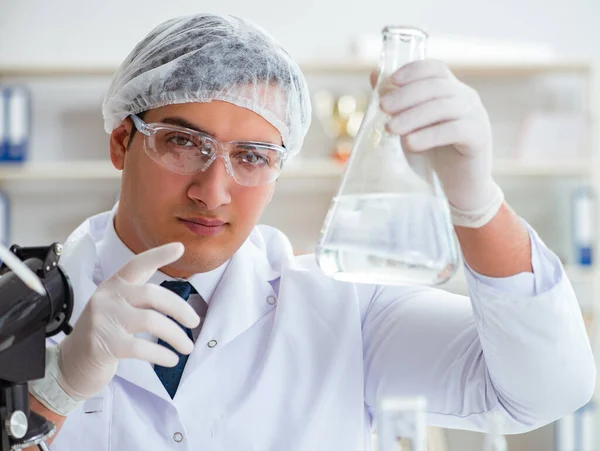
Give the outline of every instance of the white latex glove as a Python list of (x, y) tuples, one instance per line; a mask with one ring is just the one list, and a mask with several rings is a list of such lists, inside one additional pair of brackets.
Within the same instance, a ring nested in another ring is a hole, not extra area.
[(431, 151), (432, 161), (450, 203), (454, 225), (469, 227), (481, 227), (492, 219), (498, 211), (504, 199), (502, 191), (492, 178), (492, 134), (488, 115), (476, 91), (457, 79), (443, 62), (432, 60), (421, 60), (407, 64), (395, 72), (391, 78), (394, 88), (381, 97), (380, 104), (382, 110), (391, 116), (388, 126), (389, 133), (400, 135), (405, 150), (415, 152)]
[(165, 341), (182, 354), (189, 354), (193, 349), (193, 343), (178, 324), (167, 316), (190, 328), (196, 328), (201, 320), (191, 306), (177, 295), (164, 287), (146, 283), (156, 270), (177, 260), (183, 255), (184, 249), (182, 243), (170, 243), (137, 255), (119, 270), (114, 276), (100, 284), (83, 311), (72, 332), (58, 345), (57, 374), (55, 378), (65, 393), (76, 401), (85, 400), (108, 384), (115, 374), (120, 359), (134, 358), (169, 367), (176, 366), (179, 357), (166, 347), (134, 336), (134, 333), (147, 332)]

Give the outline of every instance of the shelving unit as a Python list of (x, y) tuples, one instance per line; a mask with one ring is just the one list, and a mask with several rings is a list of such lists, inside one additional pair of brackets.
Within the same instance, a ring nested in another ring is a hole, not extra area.
[[(594, 169), (595, 161), (566, 162), (533, 164), (525, 162), (505, 160), (498, 160), (494, 162), (493, 171), (495, 175), (506, 176), (545, 177), (571, 177), (575, 176), (586, 177), (592, 176)], [(282, 172), (282, 178), (319, 177), (339, 177), (343, 173), (345, 166), (331, 159), (307, 159), (303, 160), (292, 161)]]
[(119, 179), (122, 174), (112, 166), (111, 162), (107, 160), (105, 161), (100, 160), (94, 161), (77, 161), (26, 163), (22, 164), (6, 164), (0, 165), (0, 181), (4, 182), (23, 181), (41, 181), (78, 180), (83, 182), (91, 180), (96, 180)]
[[(565, 265), (565, 272), (569, 278), (573, 286), (588, 285), (595, 284), (598, 277), (596, 269), (592, 266), (588, 267), (575, 265), (571, 264), (572, 265)], [(460, 268), (455, 275), (447, 282), (437, 287), (444, 290), (458, 294), (467, 294), (466, 276)], [(581, 307), (588, 307), (586, 304)]]
[[(450, 63), (449, 68), (456, 74), (462, 76), (524, 76), (540, 74), (565, 73), (574, 73), (589, 74), (593, 68), (586, 61), (567, 61), (561, 60), (552, 62), (520, 63), (469, 64), (465, 63)], [(0, 66), (0, 77), (70, 77), (93, 76), (109, 76), (113, 74), (119, 65), (85, 66)], [(369, 73), (378, 65), (376, 61), (370, 62), (358, 60), (312, 61), (299, 62), (303, 72), (309, 74), (336, 74), (341, 75)]]
[[(108, 160), (105, 145), (95, 145), (99, 149), (81, 157), (58, 139), (47, 141), (48, 133), (61, 133), (60, 129), (52, 132), (53, 127), (72, 127), (70, 121), (76, 120), (74, 127), (91, 126), (93, 120), (97, 129), (89, 136), (96, 140), (106, 136), (101, 130), (100, 104), (102, 94), (118, 64), (94, 66), (0, 66), (0, 83), (30, 83), (45, 92), (58, 86), (53, 95), (43, 94), (36, 107), (44, 111), (47, 123), (42, 127), (46, 135), (40, 137), (31, 145), (34, 152), (46, 145), (53, 149), (60, 148), (59, 155), (32, 159), (23, 166), (0, 165), (0, 183), (5, 186), (24, 181), (68, 181), (78, 183), (94, 180), (118, 180), (120, 176)], [(517, 83), (537, 77), (575, 76), (587, 81), (586, 90), (590, 89), (593, 70), (591, 65), (584, 61), (561, 61), (552, 62), (488, 64), (449, 64), (450, 69), (459, 77), (467, 78), (467, 82), (508, 81)], [(589, 152), (591, 156), (573, 161), (547, 161), (534, 164), (509, 158), (510, 154), (497, 154), (493, 167), (495, 176), (513, 179), (534, 179), (544, 183), (554, 179), (569, 179), (594, 180), (599, 168), (594, 152)], [(287, 193), (305, 187), (314, 191), (322, 190), (321, 196), (332, 196), (332, 192), (324, 192), (323, 187), (333, 185), (343, 172), (344, 166), (327, 157), (326, 146), (320, 154), (317, 147), (324, 144), (317, 138), (316, 142), (307, 143), (301, 156), (289, 162), (282, 173), (281, 181), (292, 189), (285, 188)], [(335, 82), (336, 90), (350, 79), (355, 90), (357, 80), (362, 80), (364, 89), (369, 87), (366, 80), (376, 63), (362, 61), (336, 60), (330, 61), (304, 61), (299, 64), (309, 79), (309, 84), (320, 77), (327, 83)], [(84, 93), (85, 100), (71, 98), (64, 100), (64, 110), (74, 111), (58, 124), (56, 118), (61, 115), (49, 113), (53, 101), (61, 101), (61, 97), (70, 92), (74, 85)], [(96, 90), (94, 96), (86, 94), (88, 84)], [(319, 120), (314, 119), (311, 130), (320, 128)], [(585, 106), (590, 108), (594, 105), (590, 102)], [(82, 107), (76, 102), (86, 102)]]
[[(101, 154), (95, 152), (80, 159), (71, 155), (62, 155), (49, 161), (34, 158), (28, 163), (21, 165), (0, 165), (0, 185), (7, 187), (24, 182), (46, 181), (59, 182), (63, 181), (82, 186), (89, 181), (119, 181), (120, 172), (113, 169), (104, 148)], [(54, 86), (61, 86), (53, 98), (41, 104), (44, 109), (63, 92), (70, 90), (74, 80), (80, 86), (93, 85), (101, 97), (101, 90), (106, 88), (118, 64), (94, 66), (0, 66), (0, 84), (24, 82), (35, 84), (47, 90)], [(303, 154), (287, 164), (281, 176), (281, 184), (286, 185), (285, 192), (280, 197), (293, 196), (302, 190), (309, 190), (315, 193), (315, 202), (306, 204), (312, 208), (316, 205), (317, 216), (323, 214), (322, 210), (327, 208), (328, 200), (334, 193), (330, 188), (335, 186), (345, 166), (327, 157), (324, 151), (319, 158), (312, 158), (320, 152), (312, 150), (315, 143), (305, 144)], [(593, 71), (591, 65), (584, 61), (561, 61), (552, 62), (488, 64), (449, 64), (450, 69), (459, 77), (477, 81), (500, 80), (518, 83), (535, 77), (578, 76), (588, 84), (584, 88), (590, 93)], [(493, 166), (495, 175), (513, 180), (535, 180), (541, 184), (550, 183), (554, 180), (585, 180), (598, 187), (600, 183), (600, 169), (595, 150), (587, 157), (571, 161), (545, 161), (534, 164), (497, 155)], [(377, 64), (373, 62), (344, 60), (304, 61), (299, 64), (310, 80), (321, 77), (327, 81), (336, 80), (336, 85), (343, 85), (346, 80), (364, 80)], [(89, 119), (101, 123), (99, 101), (88, 97), (83, 112), (89, 115)], [(77, 106), (71, 98), (67, 106), (71, 109)], [(46, 144), (45, 136), (34, 145)], [(79, 110), (75, 112), (69, 119), (79, 118)], [(55, 148), (61, 144), (58, 140), (50, 144)], [(593, 108), (593, 102), (587, 102), (584, 107)], [(320, 127), (318, 120), (313, 120), (313, 127)], [(52, 123), (44, 128), (50, 129), (56, 124)], [(92, 118), (90, 110), (94, 111), (97, 116)], [(277, 219), (276, 214), (272, 214), (269, 219)], [(102, 136), (96, 133), (92, 138)], [(301, 157), (307, 154), (312, 157)]]
[[(44, 158), (35, 158), (23, 165), (0, 165), (0, 188), (16, 196), (12, 206), (19, 211), (13, 217), (12, 229), (17, 231), (19, 244), (28, 245), (27, 240), (37, 238), (36, 245), (56, 240), (59, 233), (68, 233), (85, 217), (108, 208), (112, 205), (121, 173), (113, 168), (101, 139), (106, 137), (101, 129), (100, 105), (102, 92), (117, 68), (117, 64), (100, 66), (42, 66), (0, 67), (0, 83), (33, 83), (41, 94), (37, 107), (43, 112), (45, 122), (35, 144), (35, 151), (46, 145), (57, 151), (52, 157), (39, 153)], [(327, 157), (328, 145), (324, 145), (319, 159), (312, 157), (320, 153), (312, 147), (323, 143), (317, 141), (306, 145), (302, 155), (286, 164), (272, 203), (261, 220), (279, 227), (288, 234), (299, 252), (309, 251), (316, 238), (345, 166)], [(592, 87), (595, 75), (592, 66), (584, 61), (557, 61), (548, 63), (466, 64), (449, 64), (456, 76), (466, 81), (475, 81), (490, 89), (498, 81), (523, 88), (512, 99), (500, 99), (512, 107), (512, 102), (532, 93), (536, 85), (530, 80), (572, 76), (583, 80), (584, 88), (582, 107), (593, 116), (598, 107), (593, 97)], [(589, 154), (574, 161), (544, 161), (534, 164), (505, 157), (513, 154), (497, 154), (493, 167), (494, 175), (518, 184), (523, 180), (541, 188), (533, 194), (524, 192), (522, 197), (537, 196), (552, 200), (555, 193), (545, 191), (556, 181), (584, 181), (591, 184), (600, 194), (600, 167), (597, 147), (591, 147)], [(338, 61), (306, 61), (300, 64), (307, 78), (324, 80), (321, 85), (343, 90), (345, 84), (355, 91), (359, 79), (368, 88), (368, 76), (377, 63), (342, 60)], [(598, 294), (600, 290), (600, 265), (582, 268), (568, 261), (564, 267), (576, 291), (583, 293), (580, 298), (593, 343), (597, 347)], [(82, 157), (68, 146), (62, 147), (63, 142), (83, 142), (80, 135), (60, 140), (55, 135), (65, 132), (67, 125), (75, 128), (84, 126), (95, 127), (83, 137), (96, 141), (95, 150)], [(467, 295), (465, 278), (461, 268), (448, 283), (438, 288)], [(553, 211), (537, 218), (543, 223), (561, 220), (569, 213)], [(57, 200), (52, 192), (53, 185), (68, 185)], [(36, 235), (41, 225), (51, 224), (45, 234)], [(315, 118), (313, 126), (319, 128), (319, 123)], [(75, 96), (71, 95), (72, 89), (79, 90)], [(68, 114), (58, 114), (60, 108)], [(600, 249), (600, 240), (595, 248)]]
[[(20, 164), (0, 164), (0, 182), (47, 180), (78, 180), (82, 181), (93, 180), (116, 179), (121, 178), (121, 173), (115, 169), (108, 160), (44, 162), (31, 162)], [(494, 174), (505, 176), (552, 177), (589, 177), (593, 174), (595, 162), (562, 163), (533, 165), (516, 161), (505, 161), (499, 160), (494, 163)], [(324, 178), (336, 178), (341, 176), (345, 168), (344, 164), (328, 159), (298, 159), (290, 162), (284, 169), (281, 175), (281, 179)]]

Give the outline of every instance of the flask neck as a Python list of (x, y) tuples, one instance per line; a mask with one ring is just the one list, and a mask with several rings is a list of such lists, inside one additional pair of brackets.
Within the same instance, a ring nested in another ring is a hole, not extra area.
[(424, 59), (426, 50), (427, 36), (425, 33), (418, 29), (406, 27), (386, 27), (383, 31), (383, 50), (381, 58), (379, 82), (392, 74), (398, 69), (404, 65), (412, 61)]

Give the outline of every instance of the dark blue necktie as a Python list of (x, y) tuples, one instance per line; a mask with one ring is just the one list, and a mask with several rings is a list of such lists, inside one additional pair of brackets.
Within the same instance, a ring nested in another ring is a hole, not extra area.
[[(181, 354), (164, 341), (159, 339), (158, 344), (166, 347), (176, 353), (179, 357), (179, 363), (174, 367), (165, 367), (157, 365), (153, 366), (155, 371), (171, 398), (174, 398), (176, 392), (182, 376), (185, 366), (189, 356)], [(185, 281), (165, 281), (160, 285), (175, 293), (187, 302), (190, 295), (197, 292), (189, 282)], [(193, 341), (193, 337), (191, 329), (185, 327), (180, 325), (190, 339)]]

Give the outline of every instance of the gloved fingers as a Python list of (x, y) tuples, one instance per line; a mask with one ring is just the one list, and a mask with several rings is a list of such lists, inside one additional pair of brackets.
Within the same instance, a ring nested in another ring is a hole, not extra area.
[(137, 309), (125, 319), (124, 324), (125, 329), (131, 334), (143, 332), (149, 333), (167, 343), (182, 354), (189, 354), (193, 351), (194, 344), (179, 325), (171, 319), (153, 310)]
[(431, 100), (454, 97), (457, 93), (457, 84), (455, 80), (439, 78), (435, 79), (419, 80), (405, 86), (397, 88), (386, 94), (381, 99), (380, 106), (383, 111), (389, 114), (396, 114), (417, 106)]
[(468, 115), (471, 107), (467, 103), (459, 101), (457, 97), (437, 99), (423, 103), (393, 116), (387, 125), (387, 130), (391, 133), (404, 136), (421, 129), (446, 121), (456, 120)]
[(172, 367), (178, 364), (179, 357), (176, 353), (166, 347), (142, 338), (130, 336), (127, 341), (123, 343), (122, 352), (117, 356), (119, 359), (128, 358), (134, 358), (167, 367)]
[(146, 283), (152, 275), (159, 269), (176, 261), (184, 254), (184, 248), (183, 244), (174, 242), (163, 245), (146, 251), (137, 255), (122, 267), (113, 277), (119, 278), (129, 283), (136, 284)]
[(415, 131), (403, 137), (403, 142), (409, 151), (419, 152), (428, 150), (439, 147), (452, 145), (460, 152), (462, 147), (468, 147), (468, 137), (473, 126), (470, 121), (463, 119), (461, 120), (453, 120), (447, 121)]
[(158, 285), (150, 284), (142, 285), (127, 285), (120, 288), (120, 294), (125, 297), (132, 306), (141, 309), (152, 309), (172, 318), (186, 327), (190, 328), (194, 328), (198, 326), (200, 322), (200, 318), (191, 306), (179, 296), (171, 291)]
[(394, 84), (398, 86), (403, 86), (407, 84), (422, 80), (434, 78), (445, 78), (454, 79), (455, 77), (446, 64), (440, 61), (431, 59), (425, 59), (423, 60), (413, 61), (401, 67), (392, 75), (391, 79)]

